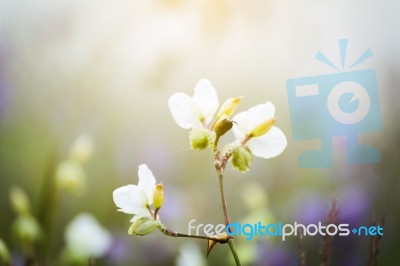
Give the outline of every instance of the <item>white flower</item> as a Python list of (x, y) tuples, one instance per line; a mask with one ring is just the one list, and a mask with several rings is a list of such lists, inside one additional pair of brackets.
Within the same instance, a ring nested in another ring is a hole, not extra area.
[(268, 159), (277, 156), (283, 152), (287, 144), (286, 138), (283, 132), (276, 126), (272, 126), (266, 133), (256, 137), (251, 137), (252, 131), (267, 121), (274, 121), (275, 117), (275, 107), (271, 102), (267, 102), (264, 104), (260, 104), (253, 107), (246, 111), (237, 114), (233, 119), (234, 123), (233, 132), (236, 139), (242, 141), (250, 136), (250, 137), (246, 144), (254, 155), (260, 157)]
[(189, 242), (180, 247), (180, 250), (179, 255), (176, 260), (176, 266), (184, 266), (188, 265), (193, 266), (202, 266), (207, 265), (206, 261), (205, 261), (201, 251), (198, 246), (194, 244)]
[(87, 213), (80, 213), (77, 217), (73, 219), (67, 227), (65, 233), (65, 238), (68, 252), (70, 252), (73, 257), (78, 258), (86, 259), (89, 257), (101, 257), (107, 252), (110, 247), (112, 242), (112, 238), (110, 233), (100, 225), (99, 225), (97, 221), (91, 214)]
[(203, 127), (211, 121), (219, 105), (217, 93), (209, 80), (204, 79), (200, 79), (197, 83), (194, 89), (195, 92), (193, 98), (184, 93), (176, 93), (170, 97), (168, 105), (174, 119), (179, 126), (185, 129)]
[(147, 208), (153, 203), (153, 199), (156, 186), (156, 180), (151, 171), (145, 164), (139, 165), (138, 176), (139, 178), (138, 185), (130, 185), (124, 186), (114, 190), (113, 194), (113, 198), (115, 205), (119, 208), (119, 211), (129, 214), (133, 214), (134, 215), (138, 214), (147, 216), (151, 216)]

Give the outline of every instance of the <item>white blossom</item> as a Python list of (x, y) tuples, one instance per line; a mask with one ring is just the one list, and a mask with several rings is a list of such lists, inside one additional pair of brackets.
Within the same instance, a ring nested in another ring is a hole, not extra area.
[(70, 222), (66, 229), (65, 234), (65, 238), (68, 251), (75, 257), (84, 259), (90, 257), (101, 257), (107, 252), (110, 247), (112, 242), (112, 238), (110, 233), (100, 225), (97, 221), (91, 214), (87, 213), (81, 213)]
[(233, 119), (234, 123), (233, 128), (233, 132), (236, 139), (240, 141), (250, 137), (246, 143), (245, 143), (255, 156), (268, 159), (277, 156), (283, 152), (287, 145), (287, 140), (283, 132), (277, 127), (273, 126), (264, 134), (260, 136), (254, 137), (250, 136), (254, 129), (255, 129), (267, 121), (274, 121), (275, 117), (275, 106), (269, 101), (264, 104), (259, 104), (246, 111), (237, 114)]
[(175, 121), (179, 126), (185, 129), (198, 128), (202, 128), (211, 122), (217, 110), (219, 103), (217, 94), (214, 87), (209, 80), (204, 79), (200, 79), (197, 83), (194, 89), (194, 96), (192, 97), (184, 93), (179, 92), (171, 96), (168, 103), (170, 110)]
[(139, 180), (137, 185), (132, 184), (115, 189), (113, 193), (113, 198), (114, 202), (121, 212), (134, 215), (138, 214), (151, 216), (147, 208), (153, 203), (153, 199), (156, 186), (156, 180), (151, 171), (145, 164), (139, 166), (138, 174)]

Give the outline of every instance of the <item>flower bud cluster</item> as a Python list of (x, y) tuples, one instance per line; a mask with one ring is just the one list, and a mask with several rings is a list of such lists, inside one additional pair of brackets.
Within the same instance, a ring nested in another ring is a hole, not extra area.
[(69, 154), (68, 158), (59, 164), (57, 168), (56, 175), (56, 183), (59, 188), (70, 193), (75, 194), (79, 194), (84, 192), (86, 188), (86, 176), (83, 167), (87, 162), (91, 156), (93, 152), (94, 144), (92, 139), (88, 134), (83, 134), (78, 137), (72, 145)]
[(131, 226), (129, 227), (128, 234), (132, 234), (141, 236), (149, 234), (153, 232), (155, 228), (159, 227), (161, 223), (159, 219), (158, 212), (162, 208), (164, 201), (164, 197), (163, 184), (161, 183), (156, 184), (156, 180), (151, 170), (144, 164), (139, 166), (138, 174), (139, 180), (138, 185), (129, 185), (118, 188), (113, 192), (113, 199), (116, 206), (120, 208), (119, 211), (133, 215), (131, 222)]
[(17, 214), (17, 217), (13, 224), (13, 232), (23, 248), (26, 250), (30, 250), (36, 241), (37, 242), (41, 237), (41, 229), (38, 222), (35, 218), (31, 213), (30, 207), (30, 203), (28, 197), (22, 189), (18, 187), (13, 187), (10, 192), (10, 198), (11, 204), (14, 210)]
[(224, 168), (226, 161), (232, 159), (232, 165), (234, 169), (244, 172), (249, 170), (254, 156), (260, 157), (268, 159), (277, 156), (282, 153), (287, 144), (286, 138), (282, 131), (274, 125), (276, 121), (275, 116), (275, 107), (272, 103), (268, 102), (254, 106), (248, 110), (240, 113), (231, 118), (243, 97), (238, 97), (227, 99), (218, 110), (219, 103), (217, 94), (211, 82), (204, 79), (199, 80), (194, 89), (194, 94), (192, 97), (184, 93), (177, 93), (171, 96), (169, 100), (169, 107), (172, 115), (177, 124), (183, 128), (190, 129), (189, 136), (191, 147), (196, 150), (202, 150), (210, 146), (212, 147), (214, 154), (218, 155), (218, 148), (217, 147), (219, 139), (232, 129), (236, 140), (240, 142), (242, 146), (238, 146), (230, 153), (223, 152), (223, 157), (215, 164)]
[[(286, 137), (280, 129), (274, 126), (275, 122), (275, 108), (270, 101), (253, 107), (230, 118), (238, 106), (242, 97), (229, 98), (219, 107), (218, 96), (210, 81), (201, 78), (196, 85), (192, 97), (184, 93), (176, 93), (170, 97), (168, 105), (175, 122), (184, 129), (189, 129), (189, 140), (192, 149), (201, 150), (211, 147), (214, 155), (216, 169), (220, 174), (225, 168), (226, 164), (230, 160), (234, 169), (244, 172), (249, 171), (253, 160), (253, 155), (264, 158), (272, 158), (282, 153), (286, 146)], [(152, 172), (146, 165), (141, 164), (138, 173), (139, 180), (137, 185), (132, 184), (115, 189), (113, 193), (113, 201), (120, 211), (133, 216), (128, 233), (141, 236), (151, 234), (157, 227), (164, 233), (169, 231), (164, 228), (159, 218), (158, 213), (163, 204), (164, 199), (163, 184), (157, 184)], [(226, 145), (221, 152), (218, 148), (218, 140), (231, 130), (234, 134), (236, 140)]]

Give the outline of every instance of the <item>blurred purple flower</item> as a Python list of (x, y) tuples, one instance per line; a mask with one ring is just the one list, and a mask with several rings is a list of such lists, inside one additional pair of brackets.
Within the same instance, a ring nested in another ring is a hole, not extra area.
[[(368, 210), (369, 204), (369, 200), (363, 187), (353, 185), (352, 187), (348, 187), (338, 192), (338, 205), (339, 211), (337, 223), (348, 223), (352, 226), (358, 226), (370, 222), (365, 220), (365, 216)], [(331, 204), (331, 199), (325, 195), (315, 193), (311, 193), (299, 201), (296, 199), (298, 211), (298, 214), (295, 219), (300, 223), (307, 225), (313, 223), (324, 222), (325, 220)]]
[(119, 263), (127, 260), (132, 252), (132, 247), (131, 249), (130, 244), (126, 238), (124, 234), (123, 236), (114, 236), (114, 240), (109, 250), (106, 255), (106, 260), (115, 263)]
[(320, 195), (316, 193), (313, 193), (303, 198), (303, 200), (299, 202), (299, 212), (296, 220), (300, 223), (307, 225), (312, 223), (316, 224), (324, 221), (329, 207), (328, 203), (328, 199), (324, 198)]
[(371, 221), (364, 219), (368, 211), (369, 205), (369, 200), (367, 195), (363, 188), (359, 187), (352, 187), (347, 189), (338, 200), (339, 202), (339, 213), (338, 222), (343, 223), (347, 223), (351, 226), (359, 226), (371, 223), (369, 222)]
[(260, 243), (257, 248), (258, 250), (257, 254), (259, 254), (256, 260), (255, 265), (281, 266), (284, 265), (298, 265), (298, 259), (297, 254), (293, 252), (285, 246), (285, 241), (282, 245), (275, 244), (277, 243), (272, 244), (268, 242)]

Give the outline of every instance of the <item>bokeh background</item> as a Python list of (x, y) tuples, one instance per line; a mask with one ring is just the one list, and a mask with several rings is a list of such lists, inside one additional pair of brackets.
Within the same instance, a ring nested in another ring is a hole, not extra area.
[[(190, 151), (187, 132), (175, 125), (166, 103), (172, 94), (179, 91), (192, 95), (194, 85), (200, 77), (209, 79), (218, 91), (220, 104), (229, 97), (244, 95), (238, 111), (269, 100), (276, 105), (279, 126), (288, 137), (288, 147), (282, 155), (270, 160), (256, 158), (250, 172), (242, 174), (228, 167), (226, 174), (226, 187), (231, 219), (252, 221), (315, 222), (324, 221), (332, 201), (336, 197), (339, 210), (338, 221), (348, 221), (353, 225), (369, 225), (384, 218), (384, 236), (380, 244), (379, 262), (383, 265), (399, 264), (400, 214), (398, 210), (400, 196), (399, 136), (400, 32), (397, 28), (400, 6), (395, 0), (307, 1), (144, 0), (124, 1), (65, 0), (61, 1), (4, 1), (0, 2), (0, 236), (7, 244), (16, 261), (22, 255), (11, 229), (16, 215), (10, 206), (9, 193), (12, 186), (20, 186), (30, 198), (34, 215), (40, 208), (42, 194), (58, 164), (67, 157), (72, 144), (81, 134), (90, 134), (95, 144), (93, 155), (85, 166), (86, 190), (77, 194), (61, 193), (52, 212), (51, 259), (56, 260), (65, 245), (64, 228), (75, 215), (83, 211), (92, 213), (113, 236), (112, 248), (96, 262), (100, 265), (192, 265), (218, 265), (232, 263), (228, 246), (219, 245), (205, 258), (206, 243), (198, 240), (169, 238), (157, 232), (144, 237), (127, 236), (130, 216), (117, 212), (112, 199), (112, 191), (119, 186), (137, 182), (137, 166), (146, 163), (159, 181), (163, 181), (166, 200), (160, 214), (165, 225), (186, 233), (188, 222), (193, 218), (199, 223), (223, 223), (217, 182), (210, 151)], [(377, 74), (383, 130), (359, 137), (382, 151), (381, 164), (365, 165), (349, 165), (345, 159), (345, 137), (334, 138), (334, 167), (327, 169), (305, 169), (297, 166), (300, 152), (319, 145), (317, 141), (296, 142), (292, 138), (285, 82), (290, 78), (336, 72), (313, 58), (319, 49), (336, 63), (340, 62), (337, 39), (349, 38), (348, 57), (351, 62), (369, 47), (374, 55), (358, 69), (375, 69)], [(239, 236), (237, 243), (241, 258), (250, 265), (298, 265), (299, 239), (293, 236), (283, 243), (279, 238), (258, 237), (248, 242)], [(370, 237), (337, 237), (333, 244), (333, 265), (366, 265), (369, 255)], [(304, 244), (309, 265), (318, 264), (322, 237), (305, 237)], [(233, 139), (229, 133), (226, 142)]]

